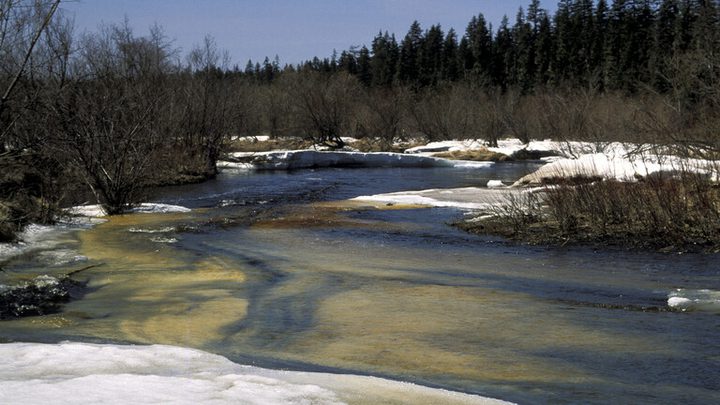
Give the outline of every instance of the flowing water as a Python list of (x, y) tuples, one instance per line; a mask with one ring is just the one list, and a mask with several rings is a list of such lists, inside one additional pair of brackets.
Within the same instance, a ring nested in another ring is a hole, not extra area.
[(269, 173), (226, 173), (204, 184), (162, 190), (155, 200), (194, 208), (191, 213), (137, 214), (116, 217), (90, 229), (62, 234), (49, 252), (63, 252), (70, 260), (47, 261), (48, 251), (28, 253), (5, 264), (0, 282), (84, 269), (73, 277), (89, 282), (85, 298), (67, 304), (61, 314), (0, 322), (0, 340), (53, 342), (68, 340), (101, 343), (159, 343), (198, 348), (225, 356), (237, 362), (264, 367), (372, 375), (528, 403), (720, 403), (720, 317), (717, 311), (669, 311), (665, 302), (674, 291), (720, 291), (720, 268), (717, 255), (668, 255), (569, 248), (541, 248), (510, 244), (496, 238), (467, 235), (446, 224), (463, 216), (456, 209), (398, 206), (364, 207), (362, 203), (344, 201), (359, 195), (432, 188), (480, 186), (492, 179), (511, 181), (533, 169), (534, 165), (502, 164), (483, 169), (335, 169)]

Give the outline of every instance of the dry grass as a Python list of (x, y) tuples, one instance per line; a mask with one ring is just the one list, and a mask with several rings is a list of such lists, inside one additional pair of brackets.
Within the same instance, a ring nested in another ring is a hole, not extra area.
[(709, 180), (707, 176), (686, 172), (682, 173), (659, 173), (634, 182), (592, 179), (581, 181), (577, 179), (557, 183), (544, 189), (542, 201), (511, 201), (496, 213), (494, 218), (463, 226), (467, 230), (482, 233), (495, 233), (533, 243), (553, 245), (571, 243), (614, 246), (657, 250), (670, 252), (681, 251), (720, 252), (720, 187)]
[(417, 146), (423, 145), (427, 142), (414, 141), (406, 142), (399, 142), (393, 141), (383, 138), (364, 137), (359, 139), (355, 142), (349, 144), (349, 146), (356, 149), (361, 152), (389, 152), (402, 153), (407, 149)]
[(475, 149), (477, 150), (456, 151), (436, 153), (432, 155), (435, 157), (457, 160), (480, 161), (491, 161), (496, 162), (509, 161), (513, 160), (507, 155), (500, 153), (491, 151), (487, 149)]
[(304, 149), (312, 146), (312, 142), (301, 138), (285, 137), (283, 138), (272, 138), (267, 141), (251, 140), (244, 140), (246, 139), (230, 141), (225, 151), (232, 152), (266, 152), (276, 150), (291, 150)]

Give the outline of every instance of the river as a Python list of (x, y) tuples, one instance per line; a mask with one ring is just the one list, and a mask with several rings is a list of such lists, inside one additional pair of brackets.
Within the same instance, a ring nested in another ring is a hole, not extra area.
[[(498, 164), (487, 168), (363, 169), (331, 169), (284, 172), (228, 172), (204, 184), (163, 189), (152, 195), (154, 201), (192, 207), (189, 213), (124, 215), (89, 229), (63, 232), (50, 248), (21, 255), (3, 265), (3, 280), (17, 280), (40, 274), (60, 274), (87, 267), (74, 277), (88, 281), (87, 295), (66, 305), (59, 314), (0, 322), (0, 340), (33, 342), (158, 343), (196, 348), (223, 355), (236, 362), (274, 368), (372, 375), (525, 403), (720, 403), (720, 317), (715, 311), (668, 312), (667, 297), (675, 289), (720, 291), (720, 268), (717, 255), (674, 255), (579, 248), (548, 248), (511, 244), (499, 238), (470, 235), (447, 225), (464, 214), (453, 208), (421, 208), (392, 205), (372, 209), (346, 199), (361, 195), (419, 189), (482, 186), (492, 179), (513, 181), (537, 167), (532, 164)], [(76, 260), (57, 260), (60, 251), (63, 257), (88, 257)]]

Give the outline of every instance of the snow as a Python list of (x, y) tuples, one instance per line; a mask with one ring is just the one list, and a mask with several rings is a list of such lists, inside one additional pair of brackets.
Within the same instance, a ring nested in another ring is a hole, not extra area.
[(705, 289), (694, 290), (692, 289), (677, 289), (669, 294), (667, 303), (670, 308), (682, 311), (705, 311), (709, 312), (720, 313), (720, 291)]
[(486, 210), (498, 205), (505, 204), (511, 195), (517, 195), (535, 191), (531, 189), (493, 189), (473, 187), (465, 188), (443, 189), (432, 189), (413, 191), (407, 191), (355, 197), (351, 200), (361, 201), (378, 202), (393, 204), (397, 204), (420, 205), (432, 207), (451, 207), (465, 209), (482, 210)]
[(235, 364), (223, 357), (197, 350), (161, 345), (143, 346), (103, 345), (65, 342), (58, 344), (14, 343), (0, 345), (0, 402), (7, 405), (37, 403), (69, 404), (92, 403), (121, 404), (237, 404), (336, 404), (349, 402), (386, 403), (500, 404), (505, 402), (471, 395), (363, 376), (271, 370)]
[(217, 168), (221, 170), (250, 170), (254, 169), (254, 165), (248, 163), (244, 163), (225, 161), (217, 161)]
[[(128, 213), (177, 213), (190, 212), (190, 209), (182, 206), (158, 203), (142, 203), (128, 210)], [(108, 216), (101, 205), (84, 205), (82, 206), (76, 206), (67, 210), (68, 214), (74, 216), (89, 217), (98, 218)]]
[(241, 137), (237, 136), (231, 138), (232, 141), (247, 142), (266, 142), (270, 140), (270, 136), (266, 135), (259, 135), (257, 136), (245, 136)]
[(405, 150), (405, 153), (414, 154), (443, 152), (462, 151), (482, 149), (486, 147), (485, 141), (471, 139), (469, 140), (455, 140), (431, 142), (427, 144), (410, 148)]
[(561, 159), (543, 166), (536, 171), (518, 180), (514, 185), (540, 184), (545, 179), (554, 177), (595, 176), (623, 181), (634, 181), (637, 176), (643, 176), (662, 171), (687, 171), (712, 174), (717, 172), (717, 162), (694, 159), (685, 159), (674, 156), (627, 156), (616, 151), (618, 153), (598, 153), (581, 155), (576, 159)]
[(500, 180), (489, 180), (486, 186), (489, 188), (496, 188), (505, 187), (505, 184)]
[[(493, 164), (492, 162), (482, 162), (460, 161), (408, 154), (385, 152), (372, 152), (368, 153), (345, 151), (329, 151), (298, 150), (294, 151), (284, 151), (262, 152), (253, 154), (251, 163), (254, 168), (261, 170), (287, 170), (328, 167), (469, 167), (478, 168), (487, 167)], [(247, 163), (239, 163), (236, 167), (247, 168)], [(223, 164), (224, 167), (237, 168), (233, 165)]]
[[(527, 143), (515, 138), (499, 139), (497, 147), (489, 147), (485, 141), (480, 139), (456, 140), (433, 142), (424, 145), (406, 149), (404, 153), (417, 154), (428, 156), (438, 152), (444, 152), (467, 151), (485, 149), (510, 156), (524, 149), (531, 151), (550, 152), (563, 157), (576, 157), (583, 154), (604, 153), (614, 156), (624, 156), (631, 150), (637, 149), (638, 145), (617, 142), (605, 143), (601, 142), (555, 141), (549, 139), (538, 141), (534, 140)], [(543, 158), (543, 160), (553, 161), (555, 157)]]

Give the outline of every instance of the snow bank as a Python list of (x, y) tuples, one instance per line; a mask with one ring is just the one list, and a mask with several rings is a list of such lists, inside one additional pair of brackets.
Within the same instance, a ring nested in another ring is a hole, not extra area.
[(529, 189), (493, 189), (473, 187), (466, 188), (444, 189), (433, 189), (414, 191), (409, 191), (362, 196), (351, 199), (358, 201), (366, 201), (396, 204), (423, 205), (433, 207), (452, 207), (466, 209), (486, 210), (493, 207), (506, 203), (510, 195), (515, 194), (520, 194), (534, 191)]
[(408, 154), (385, 152), (375, 152), (371, 153), (340, 151), (328, 151), (299, 150), (295, 151), (283, 151), (254, 153), (250, 158), (243, 156), (250, 162), (240, 163), (238, 167), (245, 167), (249, 163), (254, 168), (261, 170), (286, 170), (329, 167), (456, 167), (487, 167), (493, 164), (492, 162), (481, 162), (459, 161)]
[[(182, 206), (158, 203), (142, 203), (128, 210), (128, 213), (175, 213), (190, 212), (190, 209)], [(70, 208), (67, 211), (69, 215), (76, 216), (96, 218), (103, 217), (107, 215), (101, 205), (84, 205)]]
[[(522, 150), (551, 153), (563, 157), (576, 157), (583, 154), (604, 153), (613, 157), (627, 155), (629, 151), (635, 149), (638, 145), (617, 142), (607, 143), (595, 143), (589, 142), (544, 140), (525, 143), (516, 138), (500, 139), (497, 147), (489, 147), (485, 141), (480, 139), (456, 140), (433, 142), (424, 145), (406, 149), (405, 153), (425, 155), (431, 155), (438, 152), (444, 152), (467, 151), (485, 149), (510, 156)], [(553, 157), (543, 159), (553, 161)]]
[(288, 404), (389, 403), (500, 404), (505, 402), (486, 398), (371, 377), (302, 372), (277, 371), (235, 364), (223, 357), (196, 350), (167, 346), (130, 346), (66, 343), (54, 345), (22, 343), (0, 344), (0, 403), (7, 404), (51, 403), (58, 404), (99, 403), (124, 404), (200, 404)]
[(674, 309), (682, 311), (704, 311), (720, 313), (720, 291), (717, 291), (705, 289), (696, 290), (688, 289), (677, 289), (669, 294), (668, 299), (668, 306)]
[(486, 146), (485, 142), (481, 140), (451, 140), (449, 141), (445, 141), (431, 142), (427, 144), (410, 148), (405, 150), (405, 153), (414, 154), (446, 152), (474, 150), (485, 148)]
[(540, 184), (544, 179), (558, 177), (586, 176), (591, 177), (595, 176), (623, 181), (633, 181), (638, 176), (643, 176), (662, 171), (689, 171), (701, 173), (716, 173), (717, 162), (694, 159), (685, 159), (674, 156), (627, 157), (625, 154), (619, 153), (599, 153), (582, 155), (575, 159), (561, 159), (550, 163), (540, 168), (535, 172), (525, 176), (516, 182), (514, 185)]

